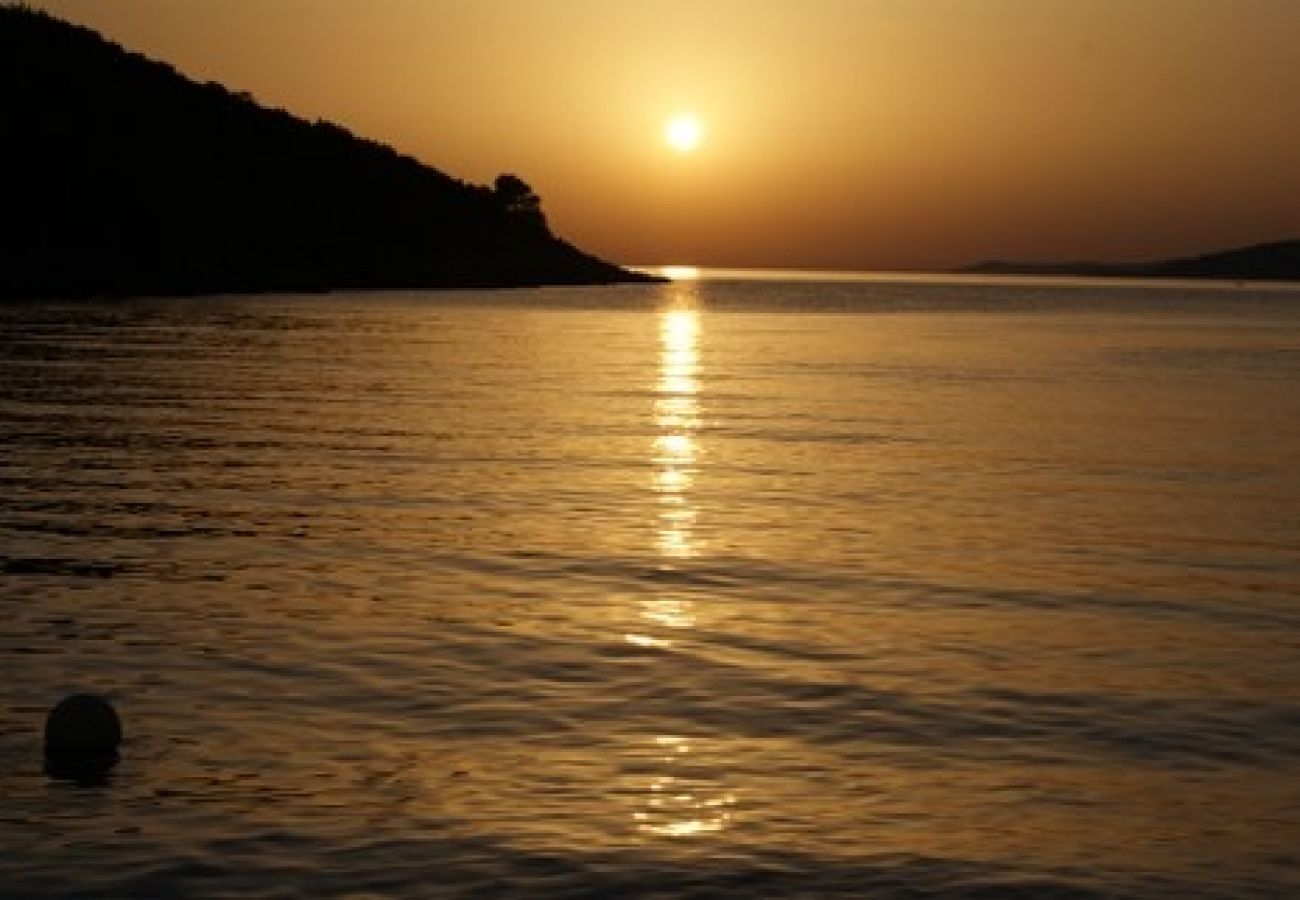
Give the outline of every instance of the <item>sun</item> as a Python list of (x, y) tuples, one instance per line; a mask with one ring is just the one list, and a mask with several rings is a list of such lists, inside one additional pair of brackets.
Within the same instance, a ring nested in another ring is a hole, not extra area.
[(703, 136), (703, 130), (699, 121), (695, 116), (687, 114), (681, 114), (674, 117), (667, 122), (664, 129), (664, 136), (667, 143), (673, 150), (683, 153), (691, 152), (697, 149)]

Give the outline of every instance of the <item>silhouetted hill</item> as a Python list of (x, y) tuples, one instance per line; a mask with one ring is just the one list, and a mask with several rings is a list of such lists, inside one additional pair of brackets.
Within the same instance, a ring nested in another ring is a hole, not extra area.
[(1242, 279), (1300, 280), (1300, 239), (1261, 244), (1170, 261), (1153, 266), (1153, 274), (1170, 277), (1201, 277)]
[(1193, 257), (1136, 264), (1118, 264), (1095, 262), (1031, 263), (1000, 261), (990, 261), (964, 268), (961, 272), (977, 274), (1051, 275), (1117, 277), (1210, 278), (1241, 280), (1300, 280), (1300, 240), (1286, 240), (1209, 253)]
[(501, 176), (492, 189), (464, 183), (329, 122), (308, 122), (212, 83), (198, 85), (168, 66), (122, 49), (89, 31), (19, 5), (0, 7), (0, 297), (197, 293), (311, 289), (500, 286), (647, 280), (579, 251), (551, 234), (532, 189), (515, 176)]

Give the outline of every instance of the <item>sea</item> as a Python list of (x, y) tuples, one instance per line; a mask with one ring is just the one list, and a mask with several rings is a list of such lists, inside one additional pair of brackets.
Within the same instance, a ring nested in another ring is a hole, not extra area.
[[(1300, 285), (674, 271), (673, 283), (579, 288), (16, 303), (0, 306), (0, 890), (4, 898), (848, 897), (889, 898), (1300, 897)], [(47, 710), (70, 692), (97, 693), (114, 703), (126, 731), (117, 765), (90, 778), (46, 770), (41, 734)]]

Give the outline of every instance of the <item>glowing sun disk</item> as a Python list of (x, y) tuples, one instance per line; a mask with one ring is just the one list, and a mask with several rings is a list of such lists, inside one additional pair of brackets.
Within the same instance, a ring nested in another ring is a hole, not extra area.
[(689, 152), (694, 150), (699, 146), (703, 133), (702, 125), (694, 116), (683, 114), (672, 118), (665, 126), (665, 139), (670, 147), (679, 152)]

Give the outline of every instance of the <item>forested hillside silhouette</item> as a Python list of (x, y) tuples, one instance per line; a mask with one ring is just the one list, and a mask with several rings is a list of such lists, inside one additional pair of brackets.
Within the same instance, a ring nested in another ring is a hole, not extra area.
[(0, 297), (29, 297), (603, 283), (645, 279), (579, 251), (551, 233), (535, 192), (518, 176), (502, 175), (491, 188), (467, 184), (329, 122), (306, 121), (212, 82), (199, 85), (167, 65), (125, 50), (90, 31), (20, 5), (0, 6)]

